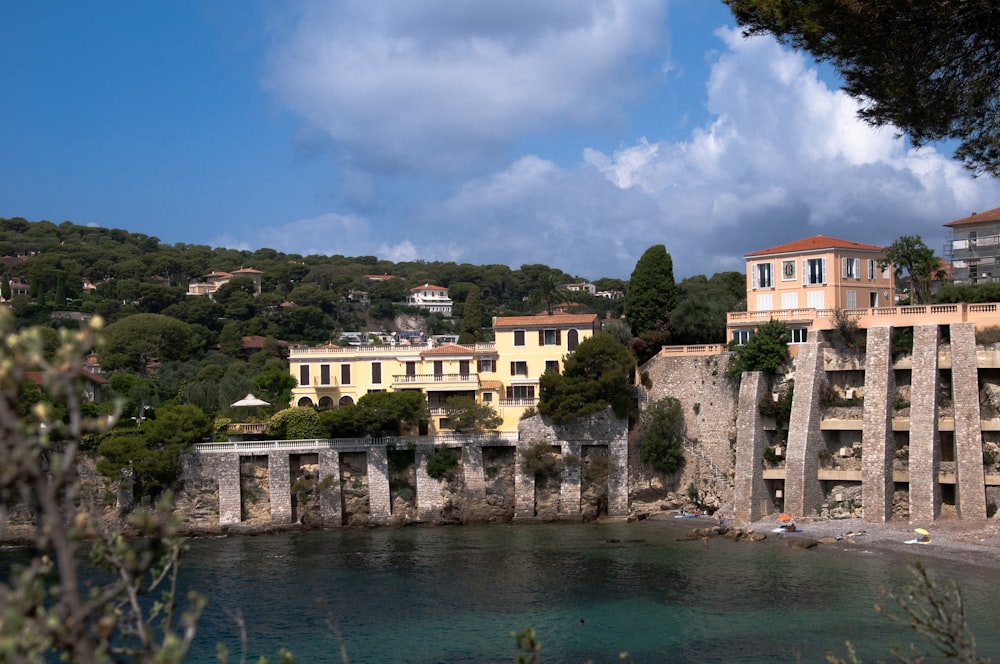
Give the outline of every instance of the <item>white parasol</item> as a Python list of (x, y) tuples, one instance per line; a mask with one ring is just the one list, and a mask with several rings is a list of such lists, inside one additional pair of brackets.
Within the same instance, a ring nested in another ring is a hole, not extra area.
[(248, 393), (244, 398), (231, 404), (231, 407), (248, 407), (269, 406), (270, 403), (258, 398), (251, 393)]

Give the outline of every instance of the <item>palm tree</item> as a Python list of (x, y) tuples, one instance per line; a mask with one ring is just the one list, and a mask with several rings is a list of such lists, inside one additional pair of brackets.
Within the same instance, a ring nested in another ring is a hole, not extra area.
[(555, 273), (551, 271), (540, 276), (538, 282), (532, 292), (532, 300), (537, 303), (544, 303), (545, 305), (547, 314), (552, 315), (554, 305), (570, 298), (568, 292), (557, 279)]

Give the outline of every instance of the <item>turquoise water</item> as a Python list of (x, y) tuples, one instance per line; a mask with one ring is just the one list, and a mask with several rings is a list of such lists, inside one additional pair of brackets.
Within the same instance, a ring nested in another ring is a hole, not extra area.
[[(619, 662), (618, 654), (627, 650), (636, 662), (822, 662), (830, 650), (846, 656), (845, 640), (852, 640), (864, 660), (889, 659), (889, 642), (909, 643), (912, 633), (873, 611), (875, 603), (895, 606), (887, 591), (900, 588), (912, 578), (905, 558), (872, 551), (799, 550), (769, 543), (678, 541), (684, 532), (661, 523), (601, 525), (542, 525), (385, 528), (194, 540), (183, 562), (183, 583), (210, 597), (189, 662), (215, 662), (215, 642), (225, 642), (238, 662), (240, 637), (232, 613), (238, 609), (248, 625), (248, 662), (288, 647), (300, 662), (341, 662), (336, 632), (340, 632), (351, 663), (511, 663), (515, 657), (512, 631), (533, 625), (542, 644), (543, 663)], [(1000, 636), (994, 632), (991, 601), (1000, 591), (1000, 573), (987, 569), (942, 569), (943, 563), (927, 562), (934, 575), (958, 579), (983, 656), (1000, 656)]]

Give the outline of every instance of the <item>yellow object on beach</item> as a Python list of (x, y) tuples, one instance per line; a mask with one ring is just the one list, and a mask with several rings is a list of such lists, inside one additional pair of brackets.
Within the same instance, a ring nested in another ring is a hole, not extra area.
[(915, 532), (922, 535), (930, 535), (929, 531), (923, 528), (918, 528), (914, 529), (914, 533)]

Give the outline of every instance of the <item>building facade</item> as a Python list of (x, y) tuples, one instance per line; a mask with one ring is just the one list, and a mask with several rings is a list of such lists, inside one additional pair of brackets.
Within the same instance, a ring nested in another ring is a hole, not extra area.
[(561, 371), (563, 358), (582, 341), (597, 333), (599, 326), (596, 314), (576, 315), (557, 315), (498, 317), (494, 319), (495, 342), (468, 345), (450, 344), (380, 345), (303, 347), (290, 349), (289, 361), (291, 373), (298, 383), (292, 393), (291, 405), (327, 408), (356, 404), (366, 393), (378, 391), (418, 390), (425, 394), (430, 410), (430, 419), (420, 423), (417, 434), (432, 435), (450, 431), (444, 405), (451, 396), (471, 397), (478, 403), (489, 403), (503, 417), (502, 432), (515, 432), (524, 410), (538, 405), (539, 379), (544, 371)]
[(879, 267), (885, 253), (881, 247), (819, 235), (746, 254), (747, 312), (736, 312), (729, 315), (728, 334), (730, 340), (745, 341), (756, 326), (772, 318), (786, 320), (794, 343), (804, 343), (806, 334), (814, 326), (815, 312), (841, 310), (852, 312), (893, 306), (895, 287), (892, 266)]
[(432, 313), (439, 313), (447, 317), (451, 316), (453, 304), (447, 288), (426, 283), (411, 289), (405, 304), (426, 310)]
[(952, 232), (945, 248), (945, 258), (951, 261), (953, 266), (953, 281), (957, 284), (968, 284), (989, 283), (1000, 281), (1000, 207), (985, 212), (973, 214), (967, 217), (949, 222), (943, 225)]

